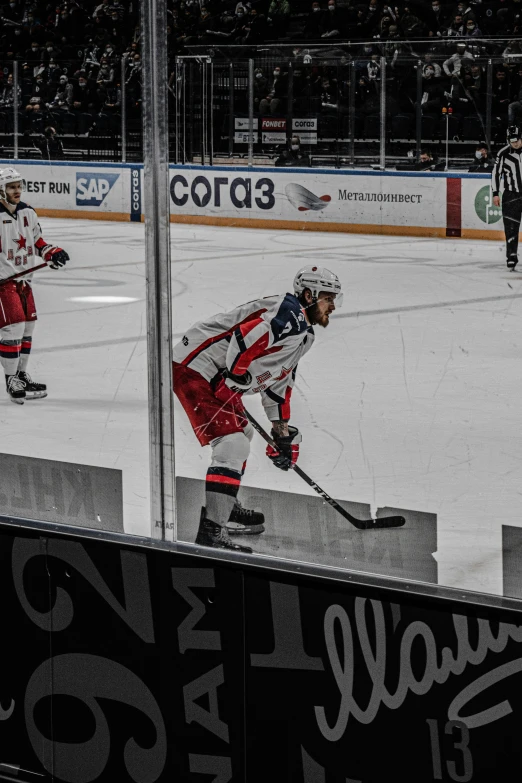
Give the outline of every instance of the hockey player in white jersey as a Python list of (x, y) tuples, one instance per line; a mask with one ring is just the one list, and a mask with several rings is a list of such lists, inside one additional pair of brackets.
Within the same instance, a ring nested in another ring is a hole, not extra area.
[(254, 534), (264, 532), (264, 518), (261, 513), (243, 508), (237, 499), (254, 429), (246, 418), (242, 398), (246, 394), (260, 393), (266, 414), (272, 425), (271, 435), (278, 449), (267, 446), (266, 454), (276, 467), (286, 471), (298, 461), (301, 434), (296, 427), (289, 425), (291, 396), (298, 362), (310, 349), (315, 339), (313, 325), (328, 326), (330, 314), (342, 303), (341, 285), (337, 276), (323, 267), (311, 265), (300, 270), (294, 278), (293, 293), (255, 300), (197, 323), (187, 331), (174, 350), (173, 377), (174, 390), (186, 413), (201, 445), (211, 445), (211, 463), (206, 476), (206, 493), (196, 543), (213, 547), (249, 552), (253, 549), (231, 542), (230, 534)]
[[(21, 197), (26, 183), (16, 169), (10, 167), (0, 170), (0, 359), (5, 373), (7, 391), (12, 402), (23, 404), (26, 399), (39, 399), (47, 396), (46, 384), (34, 382), (27, 373), (27, 368), (37, 314), (31, 285), (32, 269), (43, 261), (48, 263), (51, 268), (58, 269), (64, 266), (69, 257), (65, 250), (47, 243), (43, 238), (37, 215), (33, 208), (22, 202)], [(13, 280), (8, 279), (24, 270), (28, 273)]]

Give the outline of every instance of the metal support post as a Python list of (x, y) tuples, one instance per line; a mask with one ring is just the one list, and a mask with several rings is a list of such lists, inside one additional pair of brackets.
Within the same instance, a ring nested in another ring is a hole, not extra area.
[(492, 117), (492, 107), (493, 75), (492, 60), (489, 58), (487, 65), (487, 79), (486, 88), (487, 92), (486, 99), (486, 130), (485, 128), (486, 141), (489, 153), (491, 153), (491, 139)]
[(141, 35), (143, 58), (143, 126), (144, 148), (144, 187), (147, 324), (148, 382), (151, 513), (151, 536), (165, 540), (177, 540), (175, 496), (173, 424), (172, 357), (170, 237), (169, 169), (168, 164), (167, 74), (166, 0), (150, 0), (141, 5)]
[(380, 57), (380, 75), (381, 83), (380, 106), (380, 169), (385, 171), (386, 163), (386, 57)]
[(416, 160), (418, 161), (420, 156), (422, 133), (422, 98), (423, 94), (422, 85), (422, 60), (417, 60), (416, 87), (416, 107), (415, 105), (416, 113)]
[(356, 87), (355, 83), (356, 77), (355, 62), (353, 59), (350, 63), (349, 101), (349, 145), (350, 165), (355, 166), (355, 142), (354, 138), (355, 134), (355, 91)]
[(248, 100), (249, 122), (248, 156), (248, 165), (249, 167), (253, 166), (253, 157), (254, 135), (253, 125), (254, 105), (254, 92), (253, 88), (254, 76), (254, 59), (249, 59), (248, 66)]
[(206, 60), (203, 59), (199, 64), (199, 71), (201, 82), (201, 165), (205, 166), (206, 160), (206, 151), (207, 115), (207, 86), (206, 82), (207, 66)]
[(14, 136), (13, 153), (14, 160), (18, 159), (19, 153), (18, 137), (19, 129), (19, 104), (18, 100), (19, 86), (19, 80), (18, 61), (14, 59), (13, 64), (13, 134)]
[(209, 165), (213, 167), (214, 147), (214, 128), (213, 124), (214, 112), (213, 102), (214, 98), (214, 65), (211, 60), (209, 63), (210, 80), (209, 91), (210, 95), (209, 112), (209, 161)]
[(234, 106), (234, 64), (230, 61), (229, 68), (229, 132), (228, 147), (229, 157), (233, 156), (235, 129)]
[(128, 55), (126, 52), (122, 57), (121, 62), (120, 101), (121, 99), (121, 157), (122, 163), (126, 163), (127, 159), (126, 152), (127, 118), (126, 110), (127, 108), (126, 101), (126, 85), (125, 81), (126, 73), (126, 63)]

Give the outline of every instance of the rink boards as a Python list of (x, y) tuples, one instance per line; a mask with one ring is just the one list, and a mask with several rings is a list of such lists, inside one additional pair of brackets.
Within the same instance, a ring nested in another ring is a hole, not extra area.
[(459, 780), (477, 783), (519, 779), (521, 758), (522, 700), (519, 687), (522, 635), (518, 602), (333, 569), (277, 562), (269, 558), (214, 552), (187, 545), (153, 542), (130, 536), (1, 517), (0, 573), (4, 623), (10, 638), (3, 651), (0, 776), (12, 781), (133, 781), (137, 783), (208, 780), (217, 783), (378, 783), (396, 778), (405, 783)]
[[(170, 166), (171, 222), (276, 229), (462, 238), (498, 239), (503, 237), (501, 210), (493, 206), (489, 174), (423, 173), (317, 169), (282, 169), (265, 167), (203, 166)], [(143, 168), (141, 164), (85, 164), (58, 162), (19, 161), (14, 163), (28, 183), (26, 199), (42, 216), (142, 221)], [(13, 165), (13, 161), (2, 161), (0, 165)]]

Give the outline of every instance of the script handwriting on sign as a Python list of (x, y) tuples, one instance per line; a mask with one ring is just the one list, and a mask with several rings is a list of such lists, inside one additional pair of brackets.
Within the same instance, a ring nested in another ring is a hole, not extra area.
[[(389, 677), (398, 684), (392, 694), (385, 684), (388, 672), (386, 624), (382, 603), (371, 599), (374, 627), (370, 636), (365, 615), (366, 599), (357, 598), (355, 602), (355, 626), (365, 665), (372, 683), (371, 696), (364, 709), (357, 703), (353, 695), (354, 673), (354, 636), (351, 622), (345, 610), (340, 605), (332, 605), (326, 611), (324, 621), (325, 640), (330, 663), (341, 697), (338, 715), (332, 726), (328, 721), (323, 706), (316, 706), (315, 711), (318, 727), (328, 741), (338, 741), (345, 732), (350, 716), (361, 724), (371, 724), (382, 705), (396, 710), (403, 704), (409, 691), (420, 696), (429, 692), (434, 684), (444, 684), (451, 674), (461, 675), (468, 666), (481, 664), (489, 652), (498, 654), (505, 650), (510, 639), (522, 644), (522, 627), (500, 622), (497, 634), (492, 632), (489, 622), (484, 619), (478, 619), (478, 641), (471, 647), (468, 618), (460, 615), (452, 615), (456, 641), (456, 654), (446, 646), (439, 654), (433, 632), (426, 623), (416, 620), (407, 626), (400, 641), (399, 672)], [(448, 708), (449, 721), (458, 721), (470, 729), (486, 725), (507, 716), (513, 710), (506, 700), (475, 714), (462, 716), (461, 712), (474, 697), (510, 676), (522, 671), (522, 658), (518, 658), (489, 671), (465, 687), (453, 700)], [(425, 660), (422, 677), (417, 664), (413, 673), (412, 648), (421, 639), (425, 650)], [(339, 651), (335, 639), (336, 623), (341, 631), (342, 645)], [(369, 639), (374, 636), (375, 640), (373, 646)]]

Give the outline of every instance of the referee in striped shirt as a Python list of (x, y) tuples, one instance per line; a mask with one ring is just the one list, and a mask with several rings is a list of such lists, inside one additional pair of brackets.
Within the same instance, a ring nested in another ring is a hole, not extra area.
[(519, 232), (522, 215), (522, 130), (517, 126), (509, 126), (507, 133), (508, 145), (502, 148), (498, 153), (492, 173), (492, 181), (493, 203), (496, 207), (500, 207), (500, 189), (502, 177), (504, 181), (504, 190), (502, 200), (502, 211), (506, 242), (507, 267), (513, 272), (518, 262), (518, 250)]

